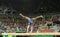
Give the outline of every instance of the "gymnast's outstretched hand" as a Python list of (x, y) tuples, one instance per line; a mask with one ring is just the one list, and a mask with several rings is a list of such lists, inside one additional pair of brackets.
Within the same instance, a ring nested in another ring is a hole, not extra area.
[(40, 15), (41, 18), (44, 18), (42, 17), (44, 16)]
[(23, 16), (21, 12), (19, 15), (22, 16)]

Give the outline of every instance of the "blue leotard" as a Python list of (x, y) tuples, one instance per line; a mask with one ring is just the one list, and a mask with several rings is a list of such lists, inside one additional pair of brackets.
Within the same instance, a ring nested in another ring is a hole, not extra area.
[(29, 25), (33, 25), (34, 24), (31, 18), (29, 21)]

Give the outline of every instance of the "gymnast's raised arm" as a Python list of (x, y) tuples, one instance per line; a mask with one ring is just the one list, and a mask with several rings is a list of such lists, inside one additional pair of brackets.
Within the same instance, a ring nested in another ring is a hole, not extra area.
[(38, 17), (32, 18), (35, 20), (39, 18), (43, 18), (42, 14), (41, 16), (36, 16)]
[(28, 20), (30, 20), (30, 18), (26, 16), (25, 16), (20, 13), (20, 16)]

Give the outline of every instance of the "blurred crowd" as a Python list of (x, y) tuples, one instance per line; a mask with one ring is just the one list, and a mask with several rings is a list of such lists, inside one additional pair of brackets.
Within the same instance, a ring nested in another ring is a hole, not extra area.
[[(12, 15), (12, 13), (14, 13), (15, 10), (12, 9), (12, 12), (11, 9), (5, 7), (3, 8), (3, 7), (0, 7), (0, 32), (3, 32), (3, 33), (26, 33), (26, 29), (27, 29), (28, 21), (18, 16), (17, 16), (19, 14), (15, 13), (15, 15)], [(57, 16), (57, 15), (50, 15), (49, 17), (48, 15), (43, 15), (44, 18), (40, 18), (36, 20), (36, 21), (34, 22), (34, 26), (33, 26), (33, 33), (36, 33), (36, 32), (39, 33), (40, 32), (41, 33), (41, 32), (60, 32), (60, 16)], [(17, 14), (17, 15), (16, 15)]]
[[(41, 32), (60, 32), (60, 21), (59, 21), (59, 17), (56, 16), (52, 16), (49, 20), (48, 17), (40, 18), (36, 20), (34, 26), (33, 26), (33, 33), (36, 33), (37, 32), (37, 33), (40, 32), (41, 33)], [(24, 20), (23, 21), (22, 20), (20, 20), (17, 22), (14, 21), (13, 23), (11, 20), (10, 21), (8, 20), (7, 22), (0, 21), (0, 32), (4, 32), (4, 33), (25, 33), (26, 32), (26, 28), (27, 28), (28, 23), (26, 19), (25, 21)], [(24, 21), (24, 22), (23, 22)], [(24, 23), (25, 22), (25, 23)]]

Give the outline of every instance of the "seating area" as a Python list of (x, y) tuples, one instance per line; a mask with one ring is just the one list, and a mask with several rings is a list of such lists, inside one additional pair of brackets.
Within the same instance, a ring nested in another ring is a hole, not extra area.
[[(1, 8), (0, 6), (0, 32), (7, 33), (26, 33), (28, 23), (27, 20), (23, 19), (19, 14), (19, 12), (11, 8), (2, 6)], [(48, 15), (43, 15), (42, 14), (43, 18), (40, 18), (35, 21), (33, 27), (33, 33), (37, 33), (50, 32), (60, 32), (60, 17), (57, 13), (57, 15), (52, 15), (46, 16)], [(34, 15), (32, 17), (36, 16), (38, 15)]]

